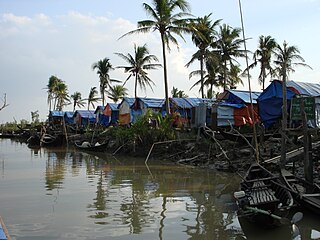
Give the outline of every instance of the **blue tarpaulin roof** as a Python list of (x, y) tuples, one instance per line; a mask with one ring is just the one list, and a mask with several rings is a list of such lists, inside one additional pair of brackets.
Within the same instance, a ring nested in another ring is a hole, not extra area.
[(104, 106), (97, 106), (96, 110), (94, 112), (96, 115), (99, 111), (102, 112), (103, 112), (104, 108)]
[[(250, 98), (250, 93), (249, 91), (239, 90), (227, 90), (225, 91), (227, 92), (223, 93), (223, 97), (222, 99), (229, 103), (240, 104), (247, 103), (251, 103)], [(252, 103), (255, 104), (257, 103), (257, 99), (261, 93), (262, 92), (251, 92)]]
[(74, 112), (68, 111), (64, 113), (64, 116), (70, 118), (72, 118), (74, 114)]
[(188, 101), (187, 102), (185, 98), (170, 98), (171, 103), (175, 105), (179, 108), (186, 109), (191, 109), (192, 107), (192, 106)]
[(94, 111), (90, 110), (78, 110), (74, 113), (74, 117), (77, 113), (83, 118), (94, 118), (96, 117), (94, 113)]
[[(282, 82), (278, 80), (274, 80), (263, 92), (259, 97), (258, 99), (259, 109), (259, 115), (262, 122), (265, 126), (267, 128), (268, 128), (274, 124), (277, 120), (281, 118), (283, 101), (282, 88)], [(292, 89), (288, 88), (286, 93), (287, 97), (287, 100), (291, 100), (296, 94)], [(289, 103), (288, 106), (289, 108)]]
[(287, 87), (292, 87), (298, 91), (301, 95), (312, 96), (317, 97), (315, 96), (320, 96), (320, 84), (312, 83), (301, 82), (291, 81), (287, 81), (286, 84)]
[(131, 108), (134, 103), (135, 99), (135, 98), (124, 97), (121, 102), (118, 106), (117, 108), (119, 109), (120, 106), (124, 101), (128, 103)]
[(114, 103), (110, 103), (106, 104), (109, 105), (110, 109), (113, 111), (119, 111), (118, 106), (120, 104)]
[(64, 113), (63, 111), (50, 111), (49, 116), (54, 117), (63, 117)]
[(212, 103), (216, 100), (215, 99), (203, 98), (185, 98), (185, 100), (189, 102), (192, 106), (193, 107), (199, 106), (200, 103)]
[(165, 101), (164, 99), (147, 98), (146, 98), (138, 98), (140, 102), (141, 101), (149, 108), (161, 108)]

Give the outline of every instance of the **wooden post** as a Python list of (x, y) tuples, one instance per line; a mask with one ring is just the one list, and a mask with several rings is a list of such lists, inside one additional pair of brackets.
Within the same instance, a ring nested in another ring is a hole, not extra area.
[(311, 137), (308, 130), (307, 121), (307, 116), (305, 111), (304, 102), (304, 98), (300, 98), (301, 116), (302, 117), (304, 141), (304, 173), (306, 181), (307, 181), (312, 184), (313, 184), (313, 169), (312, 150)]

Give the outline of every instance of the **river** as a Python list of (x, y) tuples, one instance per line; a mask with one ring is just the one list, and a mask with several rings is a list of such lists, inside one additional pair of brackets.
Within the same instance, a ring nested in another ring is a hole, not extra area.
[[(21, 240), (54, 239), (109, 239), (113, 240), (150, 239), (168, 240), (194, 239), (288, 239), (289, 227), (272, 230), (258, 229), (254, 226), (244, 227), (238, 219), (232, 193), (237, 190), (241, 179), (236, 174), (169, 164), (165, 162), (149, 159), (147, 166), (144, 162), (145, 159), (126, 156), (112, 156), (105, 153), (89, 154), (70, 147), (66, 148), (49, 148), (31, 149), (24, 143), (8, 139), (0, 139), (0, 214), (4, 220), (12, 238)], [(320, 237), (319, 227), (320, 220), (316, 217), (306, 213), (299, 225), (300, 231), (313, 239)]]

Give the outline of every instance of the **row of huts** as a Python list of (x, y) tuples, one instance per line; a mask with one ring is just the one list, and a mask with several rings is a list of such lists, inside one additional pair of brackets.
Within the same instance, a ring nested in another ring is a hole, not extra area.
[[(205, 124), (213, 129), (221, 127), (250, 125), (256, 122), (261, 122), (266, 128), (270, 128), (281, 119), (282, 107), (282, 81), (274, 80), (270, 84), (263, 92), (251, 92), (240, 90), (227, 90), (218, 95), (216, 99), (196, 98), (170, 98), (170, 104), (171, 112), (175, 112), (179, 119), (179, 123), (191, 127), (197, 127)], [(124, 97), (120, 104), (112, 103), (107, 103), (106, 106), (99, 106), (94, 110), (77, 110), (73, 112), (50, 111), (49, 116), (49, 123), (56, 124), (63, 121), (68, 124), (74, 124), (78, 126), (86, 126), (92, 124), (99, 124), (106, 127), (113, 125), (127, 125), (134, 122), (149, 109), (155, 112), (160, 112), (162, 116), (166, 115), (165, 108), (165, 100), (153, 98), (132, 98)], [(300, 106), (297, 100), (301, 97), (307, 99), (305, 103), (310, 126), (316, 127), (320, 126), (320, 84), (290, 81), (287, 81), (286, 90), (287, 94), (288, 110), (291, 122), (298, 122), (300, 115)]]

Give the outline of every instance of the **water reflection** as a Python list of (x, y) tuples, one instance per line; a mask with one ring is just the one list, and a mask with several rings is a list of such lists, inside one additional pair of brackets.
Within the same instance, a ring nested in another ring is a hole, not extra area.
[[(235, 174), (178, 166), (160, 162), (148, 161), (148, 168), (144, 163), (144, 159), (138, 159), (127, 157), (116, 158), (107, 154), (91, 154), (80, 152), (75, 149), (51, 148), (31, 149), (20, 143), (0, 141), (0, 158), (2, 178), (0, 184), (1, 189), (0, 202), (1, 215), (6, 218), (11, 231), (16, 239), (107, 239), (150, 239), (290, 239), (290, 230), (288, 226), (271, 231), (264, 230), (238, 220), (232, 195), (238, 188), (240, 180)], [(298, 225), (304, 239), (314, 239), (319, 238), (319, 221), (317, 217), (312, 218), (306, 213), (304, 218)]]

